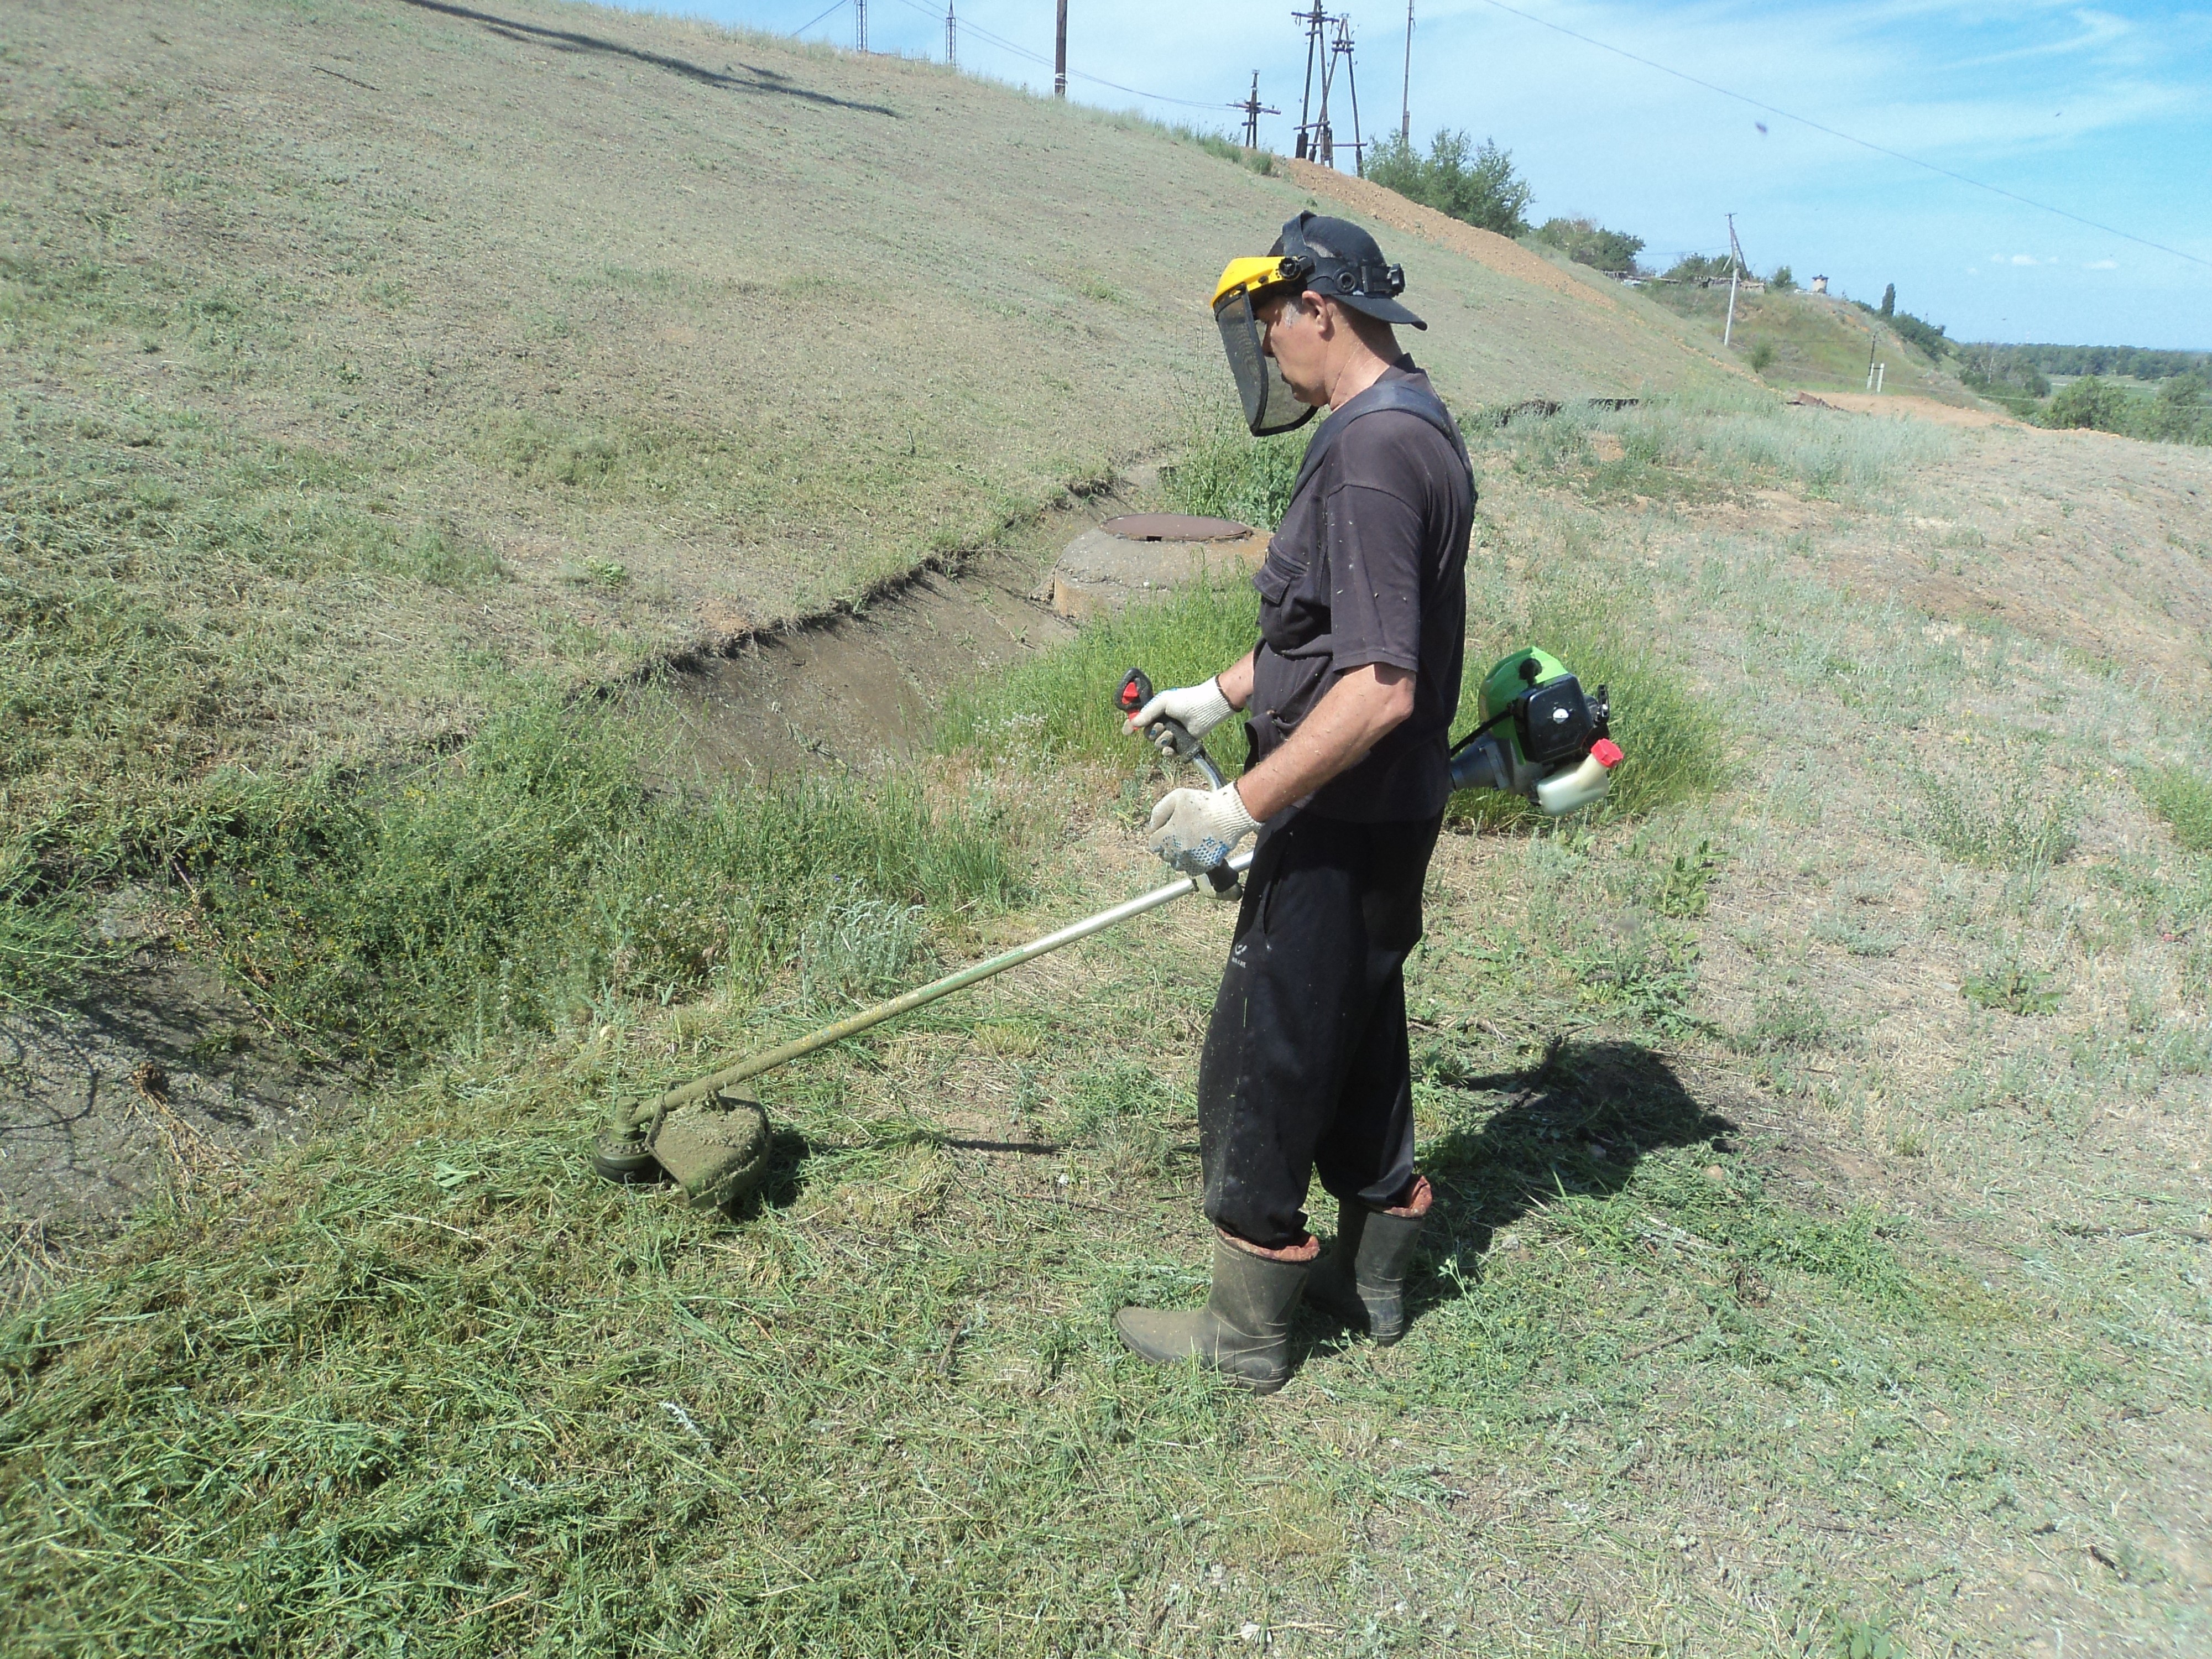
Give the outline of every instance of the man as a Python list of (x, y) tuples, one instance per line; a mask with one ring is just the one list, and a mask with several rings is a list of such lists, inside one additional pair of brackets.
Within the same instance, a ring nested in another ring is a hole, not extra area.
[[(1125, 1345), (1155, 1364), (1194, 1358), (1260, 1393), (1278, 1389), (1289, 1376), (1287, 1328), (1301, 1294), (1383, 1343), (1403, 1333), (1402, 1281), (1431, 1195), (1416, 1168), (1401, 966), (1420, 933), (1420, 891), (1449, 790), (1449, 726), (1456, 710), (1465, 625), (1464, 570), (1475, 493), (1463, 444), (1424, 374), (1398, 348), (1393, 325), (1426, 325), (1396, 299), (1404, 277), (1358, 226), (1306, 213), (1289, 223), (1267, 258), (1232, 262), (1216, 295), (1216, 313), (1255, 434), (1285, 430), (1329, 408), (1255, 583), (1261, 596), (1259, 644), (1206, 684), (1162, 692), (1129, 720), (1133, 732), (1170, 717), (1200, 736), (1238, 708), (1249, 710), (1252, 759), (1242, 778), (1218, 790), (1172, 790), (1152, 814), (1152, 850), (1194, 874), (1222, 863), (1247, 834), (1259, 836), (1200, 1063), (1199, 1097), (1206, 1212), (1218, 1231), (1209, 1303), (1190, 1314), (1123, 1308), (1115, 1323)], [(1306, 1226), (1303, 1201), (1316, 1171), (1340, 1206), (1337, 1245), (1325, 1261)]]

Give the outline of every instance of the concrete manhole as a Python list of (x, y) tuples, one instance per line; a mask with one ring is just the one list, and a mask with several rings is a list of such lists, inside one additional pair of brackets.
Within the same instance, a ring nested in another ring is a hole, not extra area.
[(1251, 526), (1236, 521), (1206, 516), (1166, 514), (1139, 514), (1118, 516), (1103, 521), (1097, 528), (1109, 535), (1123, 539), (1150, 543), (1170, 542), (1215, 542), (1243, 539), (1255, 533)]
[(1196, 580), (1240, 578), (1258, 567), (1266, 554), (1267, 535), (1237, 521), (1203, 516), (1149, 513), (1117, 516), (1087, 530), (1069, 544), (1036, 596), (1060, 615), (1077, 621), (1122, 605), (1133, 598)]

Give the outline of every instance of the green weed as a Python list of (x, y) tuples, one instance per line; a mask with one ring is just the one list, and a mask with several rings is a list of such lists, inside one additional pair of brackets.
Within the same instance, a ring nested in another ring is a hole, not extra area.
[(1906, 943), (1903, 935), (1865, 923), (1848, 914), (1830, 913), (1817, 919), (1812, 927), (1813, 937), (1840, 947), (1853, 956), (1880, 958), (1894, 955)]
[(2191, 853), (2212, 853), (2212, 783), (2199, 769), (2185, 767), (2145, 769), (2136, 775), (2136, 786), (2146, 799), (2171, 828), (2179, 846)]
[(2008, 963), (1966, 976), (1961, 983), (1961, 996), (1976, 1006), (2021, 1017), (2041, 1015), (2054, 1012), (2063, 1000), (2063, 990), (2049, 976), (2017, 963)]
[(1801, 991), (1782, 990), (1759, 998), (1750, 1026), (1736, 1038), (1736, 1045), (1741, 1052), (1754, 1054), (1787, 1054), (1820, 1048), (1828, 1040), (1831, 1026), (1827, 1008), (1817, 997)]
[(819, 1006), (869, 1001), (897, 987), (924, 944), (925, 927), (922, 908), (879, 898), (855, 897), (830, 902), (805, 925), (797, 950), (801, 993), (809, 1002)]
[(198, 911), (226, 967), (257, 1001), (292, 1030), (376, 1060), (434, 1046), (457, 1033), (546, 1030), (566, 1011), (605, 993), (665, 1000), (716, 980), (755, 993), (797, 956), (815, 988), (872, 988), (912, 951), (906, 922), (861, 948), (856, 918), (892, 914), (870, 906), (998, 904), (1019, 890), (1013, 852), (994, 808), (933, 805), (917, 786), (892, 780), (872, 790), (800, 780), (659, 795), (643, 786), (633, 710), (601, 712), (535, 702), (495, 718), (457, 755), (394, 776), (360, 782), (325, 771), (298, 781), (232, 781), (215, 789), (200, 817), (160, 850), (191, 879)]
[(1907, 1659), (1906, 1649), (1876, 1622), (1832, 1610), (1829, 1613), (1826, 1659)]
[[(1254, 647), (1257, 638), (1257, 596), (1248, 582), (1227, 578), (1189, 584), (1087, 624), (1075, 638), (1017, 665), (949, 703), (937, 730), (936, 742), (944, 750), (967, 750), (1014, 756), (1046, 755), (1105, 761), (1122, 766), (1150, 765), (1154, 750), (1146, 743), (1125, 734), (1113, 695), (1128, 669), (1140, 666), (1160, 689), (1192, 683), (1226, 668)], [(1209, 749), (1227, 769), (1243, 758), (1240, 731), (1226, 725), (1208, 738)]]
[(1911, 763), (1906, 769), (1921, 797), (1914, 827), (1941, 851), (1955, 859), (1990, 868), (2032, 872), (2059, 863), (2075, 845), (2075, 799), (2051, 781), (2040, 753), (2025, 745), (1992, 746), (1992, 750), (1946, 775)]
[(1724, 861), (1712, 849), (1710, 840), (1701, 840), (1692, 853), (1678, 854), (1664, 874), (1654, 906), (1661, 915), (1687, 920), (1704, 915), (1708, 906), (1711, 884)]

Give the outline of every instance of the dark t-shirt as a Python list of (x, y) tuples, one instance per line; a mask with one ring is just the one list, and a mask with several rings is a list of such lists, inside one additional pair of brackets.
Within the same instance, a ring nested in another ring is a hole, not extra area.
[[(1326, 817), (1367, 822), (1408, 821), (1436, 817), (1449, 799), (1449, 726), (1457, 710), (1466, 622), (1464, 573), (1475, 496), (1468, 469), (1446, 435), (1417, 414), (1386, 408), (1353, 419), (1291, 501), (1255, 580), (1262, 600), (1250, 707), (1254, 763), (1278, 747), (1345, 672), (1370, 664), (1389, 664), (1417, 674), (1413, 710), (1362, 760), (1316, 792), (1305, 805)], [(1382, 377), (1429, 390), (1426, 376), (1403, 357)], [(1357, 398), (1328, 418), (1339, 422), (1358, 409)]]

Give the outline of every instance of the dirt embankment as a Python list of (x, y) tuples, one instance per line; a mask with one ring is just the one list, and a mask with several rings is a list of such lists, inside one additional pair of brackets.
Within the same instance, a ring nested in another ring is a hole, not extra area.
[(1914, 394), (1886, 393), (1881, 395), (1823, 391), (1816, 396), (1801, 393), (1798, 402), (1859, 414), (1923, 420), (1943, 426), (1971, 429), (2000, 427), (2022, 428), (2025, 423), (2008, 415), (1992, 410), (1957, 406)]
[(1334, 198), (1362, 216), (1453, 249), (1496, 271), (1613, 311), (1620, 308), (1613, 297), (1577, 279), (1506, 237), (1465, 223), (1439, 211), (1419, 204), (1376, 183), (1302, 160), (1291, 159), (1285, 163), (1293, 181), (1315, 193)]

